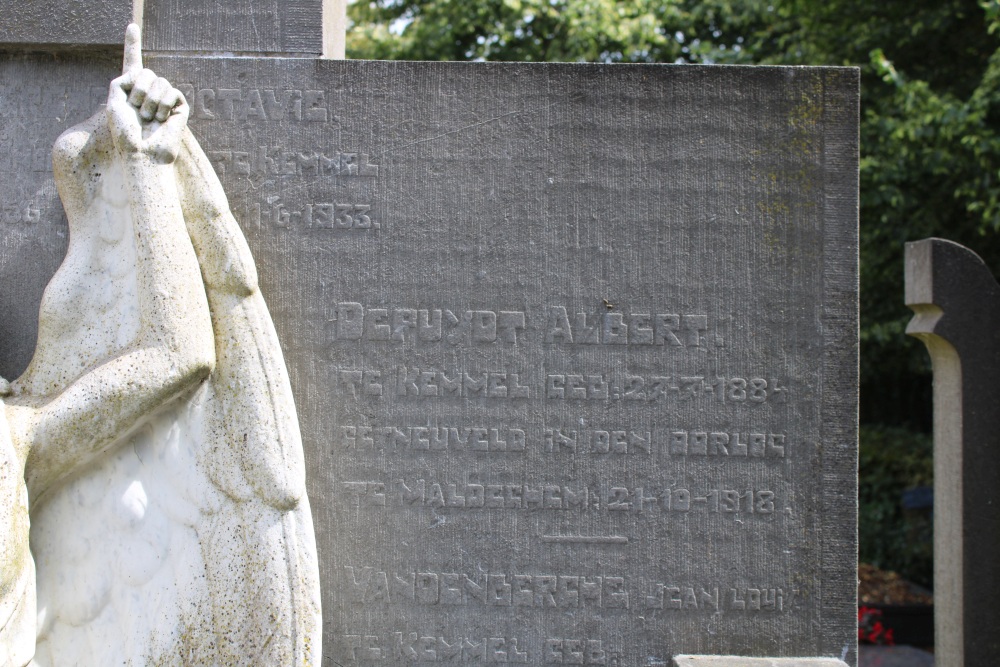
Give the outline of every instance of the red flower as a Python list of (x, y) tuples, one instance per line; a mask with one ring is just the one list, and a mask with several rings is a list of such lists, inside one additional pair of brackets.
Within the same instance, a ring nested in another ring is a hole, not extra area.
[(869, 607), (860, 607), (858, 610), (858, 642), (865, 643), (883, 645), (894, 645), (893, 630), (884, 626), (882, 619), (882, 610)]

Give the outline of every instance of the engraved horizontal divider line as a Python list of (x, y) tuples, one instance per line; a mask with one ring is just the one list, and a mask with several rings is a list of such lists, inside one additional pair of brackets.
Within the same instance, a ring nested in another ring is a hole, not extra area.
[(554, 535), (542, 535), (542, 542), (568, 544), (573, 543), (588, 544), (628, 545), (629, 539), (623, 536), (592, 536)]

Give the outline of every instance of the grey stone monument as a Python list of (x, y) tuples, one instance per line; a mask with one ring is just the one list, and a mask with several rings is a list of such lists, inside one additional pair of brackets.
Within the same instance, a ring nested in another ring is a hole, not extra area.
[(0, 0), (0, 45), (7, 48), (82, 49), (91, 50), (102, 49), (119, 53), (124, 27), (133, 17), (133, 0), (99, 0), (86, 2), (59, 0)]
[(185, 52), (198, 51), (258, 54), (279, 54), (285, 57), (300, 55), (320, 56), (323, 51), (322, 31), (323, 17), (323, 1), (318, 0), (144, 0), (143, 7), (144, 34), (147, 48), (152, 51)]
[[(533, 664), (666, 665), (681, 654), (856, 658), (857, 71), (844, 69), (342, 62), (308, 59), (163, 56), (146, 62), (181, 88), (192, 105), (190, 126), (212, 161), (254, 253), (289, 368), (303, 433), (323, 584), (324, 655), (331, 664), (424, 665), (442, 661)], [(99, 102), (117, 62), (11, 55), (0, 60), (1, 173), (0, 276), (15, 284), (1, 295), (0, 376), (16, 377), (31, 354), (36, 304), (65, 247), (66, 230), (46, 157), (53, 138)]]
[(995, 330), (1000, 317), (1000, 288), (988, 267), (974, 252), (958, 244), (940, 239), (928, 239), (906, 245), (906, 304), (916, 313), (906, 331), (926, 343), (934, 370), (934, 519), (935, 651), (937, 667), (990, 664), (1000, 650), (1000, 641), (995, 630), (1000, 624), (1000, 612), (993, 600), (1000, 584), (1000, 570), (993, 559), (1000, 551), (999, 510), (997, 482), (1000, 477), (1000, 459), (994, 450), (995, 412), (1000, 396), (992, 378), (1000, 368), (1000, 348), (995, 341)]
[(122, 0), (90, 0), (86, 2), (58, 0), (0, 0), (0, 48), (23, 50), (102, 50), (115, 55), (120, 51), (122, 27), (133, 20), (144, 28), (146, 50), (170, 53), (200, 52), (290, 57), (344, 57), (344, 33), (346, 26), (346, 0)]

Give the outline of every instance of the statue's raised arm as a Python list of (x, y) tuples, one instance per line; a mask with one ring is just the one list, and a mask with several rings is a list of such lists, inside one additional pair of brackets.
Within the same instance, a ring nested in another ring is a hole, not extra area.
[[(26, 393), (12, 401), (10, 422), (16, 445), (26, 448), (26, 479), (32, 498), (40, 498), (53, 482), (78, 468), (167, 402), (206, 378), (214, 362), (214, 345), (206, 297), (197, 261), (183, 222), (173, 164), (179, 150), (189, 111), (184, 96), (167, 82), (142, 67), (137, 26), (127, 32), (125, 73), (111, 83), (106, 118), (122, 173), (136, 252), (139, 333), (133, 343), (117, 354), (85, 370), (63, 390), (53, 396)], [(70, 135), (54, 147), (57, 163), (95, 157), (78, 151)], [(41, 327), (58, 326), (60, 321), (42, 318)], [(100, 287), (81, 280), (80, 288)], [(47, 332), (41, 332), (40, 341), (47, 341)]]
[[(173, 163), (179, 151), (188, 113), (182, 94), (141, 67), (138, 29), (132, 26), (126, 42), (126, 70), (111, 85), (107, 115), (99, 125), (114, 138), (107, 153), (122, 166), (118, 186), (128, 204), (120, 223), (133, 248), (136, 302), (134, 340), (104, 357), (62, 365), (48, 375), (36, 373), (42, 383), (0, 383), (0, 436), (0, 467), (5, 471), (0, 488), (0, 663), (17, 667), (34, 663), (37, 618), (36, 591), (34, 562), (29, 550), (28, 497), (34, 505), (61, 481), (99, 457), (173, 399), (189, 394), (213, 369), (215, 353), (207, 301), (195, 253), (186, 232), (178, 198)], [(100, 293), (104, 267), (69, 261), (63, 268), (63, 286), (79, 293)], [(88, 328), (85, 321), (65, 329), (68, 320), (42, 317), (39, 360), (63, 351), (49, 348)], [(79, 133), (64, 135), (55, 148), (56, 163), (65, 169), (69, 160), (79, 167), (102, 161), (100, 153), (78, 149)], [(68, 199), (70, 218), (78, 223), (89, 215), (81, 187)], [(60, 281), (53, 281), (47, 300), (59, 302)], [(84, 335), (78, 346), (98, 342)], [(99, 320), (100, 313), (92, 313), (91, 326)]]

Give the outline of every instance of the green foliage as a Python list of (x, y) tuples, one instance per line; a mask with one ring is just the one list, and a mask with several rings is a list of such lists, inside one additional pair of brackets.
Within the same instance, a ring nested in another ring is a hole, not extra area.
[(701, 2), (658, 0), (377, 0), (354, 2), (348, 9), (353, 25), (348, 35), (349, 57), (415, 60), (569, 61), (600, 62), (663, 62), (712, 60), (718, 55), (738, 54), (743, 35), (758, 31), (759, 18), (768, 13), (767, 3), (757, 0), (736, 3), (729, 0), (708, 0)]
[(910, 581), (926, 586), (931, 586), (933, 566), (933, 552), (930, 515), (911, 512), (905, 516), (901, 502), (903, 492), (914, 487), (931, 485), (933, 473), (931, 454), (932, 444), (929, 436), (897, 428), (862, 427), (860, 436), (859, 515), (859, 559), (880, 568), (894, 570)]

